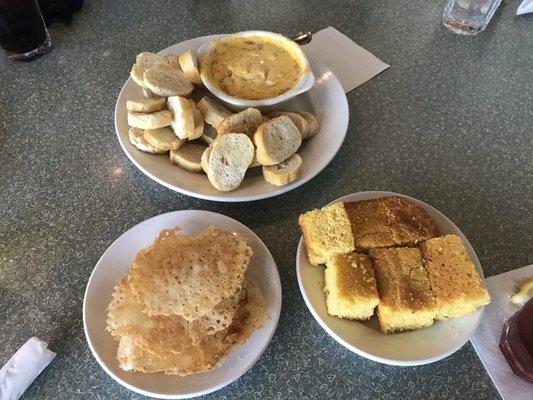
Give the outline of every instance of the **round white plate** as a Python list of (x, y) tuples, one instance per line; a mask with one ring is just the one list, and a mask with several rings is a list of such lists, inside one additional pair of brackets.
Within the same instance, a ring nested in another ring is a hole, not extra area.
[[(101, 366), (111, 377), (124, 386), (143, 395), (168, 399), (178, 399), (194, 397), (215, 391), (233, 382), (251, 368), (265, 350), (275, 332), (281, 309), (281, 286), (278, 271), (274, 260), (269, 251), (260, 238), (244, 225), (226, 216), (206, 211), (184, 210), (160, 215), (147, 220), (133, 227), (119, 237), (103, 254), (92, 273), (86, 288), (83, 307), (83, 317), (85, 334), (91, 351)], [(188, 233), (198, 233), (213, 224), (229, 232), (236, 232), (247, 238), (254, 252), (246, 275), (258, 286), (267, 303), (270, 319), (264, 327), (257, 331), (240, 347), (230, 354), (225, 363), (211, 372), (191, 375), (184, 377), (159, 373), (152, 374), (122, 371), (116, 359), (117, 343), (106, 329), (107, 307), (111, 300), (114, 287), (127, 272), (138, 251), (149, 246), (163, 228), (179, 227)]]
[[(168, 155), (154, 155), (141, 152), (130, 143), (128, 137), (129, 127), (127, 121), (126, 100), (142, 98), (142, 89), (129, 78), (124, 85), (117, 100), (115, 111), (115, 128), (122, 148), (131, 161), (145, 174), (157, 182), (171, 189), (190, 196), (213, 201), (236, 202), (259, 200), (279, 195), (300, 186), (314, 177), (326, 167), (336, 155), (344, 140), (348, 125), (349, 114), (346, 96), (339, 82), (328, 67), (318, 60), (309, 58), (316, 80), (315, 86), (307, 92), (295, 97), (282, 105), (270, 107), (273, 109), (296, 110), (302, 109), (312, 111), (321, 123), (321, 131), (311, 139), (305, 140), (299, 152), (303, 159), (302, 173), (299, 179), (287, 185), (280, 187), (269, 184), (263, 179), (261, 168), (252, 168), (238, 188), (230, 192), (220, 192), (213, 188), (204, 174), (190, 172), (171, 164)], [(175, 53), (180, 54), (188, 50), (196, 51), (204, 43), (221, 35), (212, 35), (185, 41), (162, 50), (161, 54)]]
[[(366, 358), (385, 364), (404, 366), (410, 366), (426, 364), (440, 360), (452, 354), (464, 345), (470, 338), (476, 329), (482, 317), (483, 309), (464, 317), (445, 321), (436, 321), (431, 327), (417, 331), (386, 335), (379, 330), (379, 322), (375, 316), (366, 322), (351, 321), (330, 316), (327, 312), (326, 303), (326, 297), (323, 291), (324, 283), (324, 268), (312, 266), (307, 259), (304, 242), (301, 237), (298, 248), (296, 262), (299, 287), (306, 303), (313, 316), (326, 332), (338, 342), (350, 350)], [(433, 219), (442, 234), (454, 234), (460, 237), (467, 250), (469, 255), (481, 277), (483, 273), (478, 259), (471, 245), (459, 229), (444, 215), (432, 207), (416, 199), (396, 193), (376, 191), (354, 193), (333, 201), (358, 201), (387, 196), (400, 196), (410, 199), (423, 207)]]

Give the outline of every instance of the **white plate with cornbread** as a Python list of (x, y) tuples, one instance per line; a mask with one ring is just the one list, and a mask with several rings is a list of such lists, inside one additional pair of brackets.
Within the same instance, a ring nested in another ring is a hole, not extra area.
[[(298, 45), (283, 36), (268, 32), (250, 31), (227, 35), (214, 35), (196, 38), (173, 45), (157, 53), (144, 52), (139, 54), (117, 100), (115, 111), (115, 128), (122, 148), (133, 164), (153, 180), (180, 193), (207, 200), (231, 202), (252, 201), (276, 196), (289, 191), (312, 179), (330, 163), (344, 141), (348, 124), (348, 106), (344, 91), (330, 69), (319, 60), (308, 58)], [(253, 61), (260, 61), (249, 80), (255, 85), (250, 93), (245, 91), (247, 80), (234, 78), (240, 76), (234, 68), (245, 69), (249, 75), (247, 56)], [(281, 52), (288, 60), (277, 59), (277, 50), (260, 57), (274, 44), (289, 50)], [(301, 68), (299, 74), (282, 73), (283, 66), (292, 67), (292, 58)], [(244, 53), (241, 57), (227, 57), (229, 52), (241, 49), (241, 43)], [(276, 91), (276, 79), (291, 81)], [(270, 70), (260, 71), (256, 68), (266, 68), (268, 63)], [(226, 42), (240, 45), (225, 46)]]
[(484, 306), (491, 300), (483, 284), (483, 273), (478, 259), (471, 245), (456, 225), (436, 209), (416, 199), (395, 193), (374, 191), (351, 194), (336, 200), (325, 207), (302, 214), (299, 223), (303, 234), (297, 250), (297, 276), (301, 292), (311, 313), (328, 334), (345, 347), (366, 358), (386, 364), (404, 366), (422, 365), (440, 360), (454, 353), (469, 340), (481, 320)]

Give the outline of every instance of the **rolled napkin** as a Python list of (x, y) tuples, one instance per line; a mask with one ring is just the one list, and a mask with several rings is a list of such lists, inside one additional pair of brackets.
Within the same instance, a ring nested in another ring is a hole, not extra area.
[(486, 287), (490, 294), (492, 299), (491, 303), (485, 308), (483, 318), (471, 341), (476, 351), (503, 400), (533, 400), (533, 384), (514, 374), (499, 348), (499, 343), (504, 323), (521, 308), (511, 303), (510, 299), (522, 282), (533, 277), (533, 264), (525, 267), (487, 278), (485, 282)]
[(328, 66), (339, 81), (346, 93), (359, 86), (389, 67), (389, 65), (383, 62), (371, 53), (358, 45), (348, 37), (332, 27), (328, 27), (315, 33), (311, 42), (304, 46), (304, 50), (313, 56), (320, 59)]
[(521, 15), (533, 12), (533, 0), (524, 0), (520, 5), (517, 10), (517, 15)]
[(32, 337), (22, 346), (17, 351), (0, 370), (0, 399), (5, 400), (18, 400), (21, 396), (34, 380), (50, 363), (57, 354), (47, 349), (47, 343), (42, 341), (35, 337)]

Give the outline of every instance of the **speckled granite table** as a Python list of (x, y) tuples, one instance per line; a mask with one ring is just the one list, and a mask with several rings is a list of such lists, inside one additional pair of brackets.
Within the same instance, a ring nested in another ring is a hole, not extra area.
[[(204, 1), (92, 1), (87, 1), (71, 27), (55, 26), (50, 31), (56, 47), (51, 53), (29, 64), (0, 61), (0, 365), (32, 334), (48, 342), (59, 355), (27, 391), (25, 399), (116, 399), (141, 398), (110, 379), (92, 356), (84, 338), (81, 307), (86, 281), (103, 250), (126, 229), (152, 216), (169, 211), (188, 208), (212, 210), (229, 215), (253, 229), (266, 242), (279, 266), (284, 296), (281, 319), (273, 341), (258, 363), (241, 379), (206, 398), (431, 399), (482, 399), (499, 397), (470, 344), (443, 361), (415, 368), (396, 368), (372, 362), (346, 351), (322, 330), (306, 308), (295, 278), (295, 252), (299, 235), (295, 219), (300, 212), (324, 204), (344, 194), (366, 190), (389, 190), (414, 196), (438, 208), (458, 224), (474, 246), (488, 277), (533, 262), (533, 16), (514, 17), (518, 1), (507, 1), (485, 32), (474, 38), (457, 36), (441, 28), (442, 2), (420, 0), (402, 1)], [(350, 124), (346, 140), (336, 159), (317, 177), (293, 192), (273, 199), (243, 204), (223, 204), (197, 200), (171, 191), (147, 178), (128, 161), (116, 140), (113, 121), (114, 102), (138, 51), (159, 49), (194, 36), (258, 28), (289, 33), (305, 29), (314, 31), (332, 24), (393, 67), (349, 94)]]

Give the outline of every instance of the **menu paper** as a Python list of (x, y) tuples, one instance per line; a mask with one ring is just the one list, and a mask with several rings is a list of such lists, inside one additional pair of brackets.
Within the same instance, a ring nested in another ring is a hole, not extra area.
[(0, 370), (0, 400), (18, 400), (34, 380), (51, 361), (57, 354), (47, 349), (47, 344), (35, 337), (32, 337), (21, 347), (17, 351)]
[(504, 324), (520, 307), (511, 303), (510, 298), (516, 291), (521, 283), (528, 279), (533, 277), (533, 265), (524, 267), (485, 279), (485, 285), (491, 296), (491, 303), (485, 307), (484, 315), (479, 327), (473, 336), (471, 342), (503, 400), (533, 400), (533, 384), (514, 374), (499, 348), (499, 342)]
[(361, 85), (389, 67), (388, 65), (366, 50), (358, 45), (349, 38), (334, 28), (328, 27), (314, 34), (311, 42), (303, 47), (304, 51), (313, 57), (319, 59), (328, 66), (339, 81), (346, 93)]

